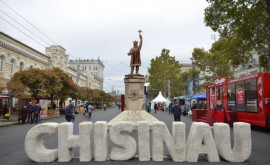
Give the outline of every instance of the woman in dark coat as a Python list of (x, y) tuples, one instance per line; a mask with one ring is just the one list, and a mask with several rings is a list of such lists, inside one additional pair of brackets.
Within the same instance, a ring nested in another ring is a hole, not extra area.
[(19, 115), (20, 119), (22, 120), (22, 124), (25, 124), (25, 120), (27, 119), (28, 110), (26, 106), (24, 104), (23, 108), (21, 108)]

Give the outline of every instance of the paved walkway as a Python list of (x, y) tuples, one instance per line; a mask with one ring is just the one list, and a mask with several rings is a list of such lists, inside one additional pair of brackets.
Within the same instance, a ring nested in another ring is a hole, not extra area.
[[(21, 164), (25, 165), (32, 164), (37, 164), (28, 158), (25, 152), (24, 143), (25, 137), (29, 129), (30, 129), (37, 124), (27, 124), (23, 125), (19, 124), (4, 127), (0, 127), (0, 164), (7, 165), (17, 165)], [(269, 164), (270, 160), (269, 154), (270, 152), (270, 145), (269, 141), (270, 137), (270, 132), (265, 129), (256, 127), (252, 127), (252, 141), (253, 145), (252, 154), (248, 161), (240, 164), (257, 164)], [(94, 122), (99, 121), (109, 121), (113, 118), (120, 113), (120, 110), (116, 109), (108, 109), (107, 111), (99, 110), (94, 110), (92, 115), (92, 119), (88, 119), (84, 116), (80, 114), (75, 116), (76, 118), (74, 126), (75, 130), (75, 134), (78, 134), (79, 132), (78, 126), (80, 122), (86, 121), (90, 121)], [(175, 164), (209, 164), (209, 162), (202, 157), (199, 157), (198, 163), (174, 163), (171, 159), (167, 158), (162, 162), (155, 162), (151, 161), (147, 162), (142, 162), (138, 161), (138, 158), (134, 158), (128, 161), (117, 161), (95, 162), (96, 161), (89, 162), (84, 163), (98, 165), (102, 164), (109, 165), (124, 165), (128, 164), (131, 165), (142, 164), (149, 165), (164, 164), (168, 165)], [(152, 110), (151, 114), (161, 121), (165, 122), (170, 132), (172, 128), (173, 116), (168, 114), (168, 112), (158, 111), (156, 115)], [(45, 147), (52, 149), (58, 147), (57, 138), (57, 133), (53, 134), (45, 134), (44, 139), (43, 137)], [(182, 121), (186, 123), (186, 138), (189, 132), (192, 121), (190, 117), (182, 117)], [(62, 115), (60, 118), (56, 118), (44, 120), (43, 119), (42, 123), (47, 122), (55, 122), (60, 123), (66, 121)], [(80, 165), (79, 159), (74, 158), (69, 162), (64, 164), (76, 164)], [(112, 148), (116, 146), (108, 139), (108, 153), (110, 153)], [(137, 140), (137, 133), (138, 132), (134, 131), (129, 134)], [(79, 157), (79, 150), (77, 147), (75, 150), (75, 157)], [(219, 163), (213, 163), (216, 164), (232, 164), (223, 160)], [(58, 163), (57, 160), (55, 162), (49, 163), (51, 165), (62, 164), (64, 163)], [(167, 149), (164, 149), (164, 155), (169, 155)], [(152, 139), (152, 135), (150, 132), (150, 141)], [(232, 128), (231, 131), (232, 134)]]

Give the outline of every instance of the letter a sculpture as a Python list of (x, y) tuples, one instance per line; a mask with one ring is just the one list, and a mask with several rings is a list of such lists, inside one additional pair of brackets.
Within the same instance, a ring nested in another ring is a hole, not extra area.
[(131, 71), (130, 75), (133, 75), (134, 69), (135, 66), (136, 68), (136, 75), (139, 75), (139, 66), (141, 66), (140, 49), (141, 51), (142, 43), (142, 37), (141, 32), (143, 31), (139, 30), (138, 33), (139, 31), (140, 42), (138, 47), (138, 41), (133, 41), (133, 49), (132, 47), (128, 53), (128, 55), (131, 55), (131, 61), (130, 63)]

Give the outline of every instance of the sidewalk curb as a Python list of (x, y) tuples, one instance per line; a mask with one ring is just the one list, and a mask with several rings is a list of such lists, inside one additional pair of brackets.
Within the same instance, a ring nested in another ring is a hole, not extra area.
[[(6, 124), (2, 125), (1, 123), (3, 122), (0, 122), (0, 128), (1, 127), (9, 126), (19, 124), (21, 124), (21, 122), (11, 122), (8, 124)], [(44, 120), (56, 118), (61, 118), (62, 116), (61, 115), (58, 117), (51, 117), (41, 118), (41, 120)], [(27, 122), (26, 121), (26, 123), (27, 123)]]

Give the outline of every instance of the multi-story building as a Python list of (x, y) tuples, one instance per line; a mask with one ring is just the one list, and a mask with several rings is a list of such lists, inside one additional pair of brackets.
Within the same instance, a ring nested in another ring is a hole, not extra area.
[(77, 71), (78, 70), (84, 74), (92, 78), (90, 79), (92, 80), (89, 85), (91, 89), (98, 89), (103, 90), (104, 72), (104, 65), (100, 59), (81, 59), (79, 60), (69, 60), (69, 67)]
[(253, 52), (251, 57), (249, 63), (248, 63), (245, 65), (241, 64), (239, 67), (235, 68), (232, 67), (231, 70), (233, 71), (235, 79), (236, 78), (237, 78), (249, 75), (255, 74), (262, 71), (260, 67), (259, 66), (259, 55), (257, 53)]
[(15, 39), (12, 37), (0, 31), (0, 87), (6, 87), (7, 82), (10, 80), (13, 74), (21, 70), (32, 68), (48, 69), (49, 68), (57, 67), (61, 69), (65, 72), (72, 77), (73, 81), (80, 86), (85, 87), (93, 87), (98, 89), (102, 89), (103, 83), (103, 70), (104, 66), (100, 60), (96, 60), (96, 64), (92, 66), (94, 70), (93, 71), (93, 75), (86, 73), (88, 72), (78, 74), (78, 73), (75, 69), (68, 66), (68, 60), (69, 56), (66, 51), (63, 47), (57, 45), (53, 45), (49, 47), (47, 47), (44, 54)]
[(181, 67), (181, 72), (186, 72), (190, 69), (192, 69), (192, 63), (180, 63)]

